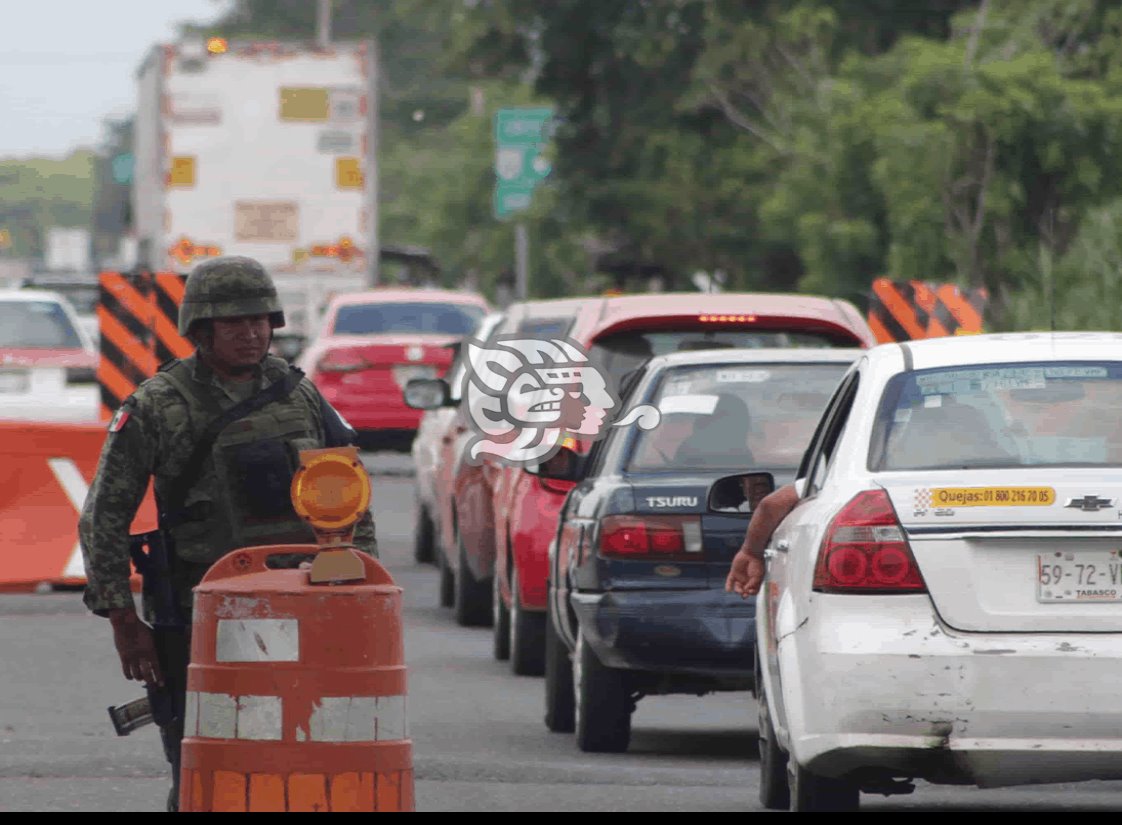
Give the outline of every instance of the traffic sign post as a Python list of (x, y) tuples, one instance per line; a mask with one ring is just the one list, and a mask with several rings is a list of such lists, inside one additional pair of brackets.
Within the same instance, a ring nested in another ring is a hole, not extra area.
[[(512, 108), (497, 110), (495, 117), (496, 156), (495, 161), (496, 182), (493, 204), (495, 218), (505, 219), (530, 207), (534, 189), (551, 172), (551, 165), (542, 153), (550, 138), (552, 109), (535, 107), (531, 108)], [(528, 235), (524, 223), (518, 222), (515, 227), (516, 247), (516, 298), (524, 301), (528, 295), (529, 271)]]

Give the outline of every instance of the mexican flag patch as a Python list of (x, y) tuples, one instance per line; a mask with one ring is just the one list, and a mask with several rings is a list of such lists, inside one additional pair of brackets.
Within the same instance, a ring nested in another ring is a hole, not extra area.
[(115, 413), (108, 426), (109, 433), (116, 433), (121, 430), (130, 418), (130, 414), (125, 407), (121, 406)]

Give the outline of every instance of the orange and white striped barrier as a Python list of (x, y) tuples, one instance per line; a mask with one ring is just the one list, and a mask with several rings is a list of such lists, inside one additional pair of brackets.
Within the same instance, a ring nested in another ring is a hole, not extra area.
[(918, 281), (893, 281), (888, 278), (878, 278), (873, 281), (869, 304), (868, 322), (879, 343), (898, 342), (953, 335), (979, 334), (983, 332), (983, 317), (989, 293), (983, 288), (963, 288), (951, 283), (935, 284)]
[[(86, 580), (77, 529), (78, 518), (95, 471), (106, 432), (105, 425), (56, 424), (16, 421), (0, 421), (0, 591), (16, 592), (31, 591), (49, 585), (84, 585)], [(133, 533), (155, 529), (156, 511), (150, 490), (133, 525)], [(134, 590), (140, 580), (134, 578)]]
[(265, 564), (271, 554), (316, 553), (317, 545), (285, 545), (237, 550), (219, 560), (196, 587), (184, 735), (181, 754), (180, 811), (413, 811), (412, 742), (408, 739), (402, 619), (402, 590), (377, 560), (359, 553), (365, 573), (361, 581), (327, 585), (311, 584), (309, 570), (272, 570)]

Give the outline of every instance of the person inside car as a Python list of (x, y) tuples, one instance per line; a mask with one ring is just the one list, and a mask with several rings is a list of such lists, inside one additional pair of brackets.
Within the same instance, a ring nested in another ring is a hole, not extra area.
[(748, 444), (750, 425), (750, 416), (747, 404), (740, 396), (729, 393), (720, 393), (711, 416), (694, 416), (694, 428), (688, 437), (680, 443), (674, 453), (675, 466), (691, 468), (726, 467), (750, 467), (754, 465), (754, 458)]

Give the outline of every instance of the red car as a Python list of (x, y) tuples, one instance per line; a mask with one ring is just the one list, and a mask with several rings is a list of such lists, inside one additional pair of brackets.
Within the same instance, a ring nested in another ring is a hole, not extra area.
[[(569, 337), (588, 349), (594, 362), (616, 382), (650, 357), (676, 351), (733, 347), (872, 347), (878, 342), (855, 306), (845, 301), (804, 295), (687, 293), (645, 295), (538, 302), (514, 306), (499, 331)], [(491, 507), (465, 507), (458, 514), (458, 530), (468, 565), (481, 577), (494, 572), (492, 610), (496, 658), (510, 658), (514, 673), (539, 676), (543, 671), (547, 588), (548, 546), (556, 531), (558, 515), (571, 483), (546, 480), (520, 469), (486, 461), (475, 475), (491, 491)], [(493, 561), (472, 553), (475, 546), (494, 554)], [(483, 594), (486, 582), (478, 580), (476, 594)], [(491, 543), (477, 538), (492, 530)]]
[(452, 360), (452, 352), (447, 345), (471, 333), (490, 309), (485, 299), (476, 294), (439, 290), (399, 288), (380, 288), (335, 297), (328, 306), (320, 335), (298, 360), (300, 365), (328, 400), (359, 433), (361, 447), (408, 450), (423, 413), (405, 405), (401, 392), (410, 379), (443, 377)]

